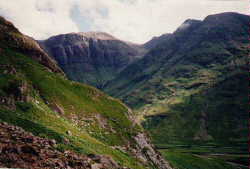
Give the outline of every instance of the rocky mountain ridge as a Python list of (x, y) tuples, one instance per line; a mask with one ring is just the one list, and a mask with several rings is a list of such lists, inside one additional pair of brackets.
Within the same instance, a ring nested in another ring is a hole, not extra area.
[(10, 48), (14, 48), (22, 53), (29, 55), (32, 58), (36, 60), (40, 63), (44, 65), (49, 69), (54, 72), (64, 74), (62, 70), (58, 67), (57, 63), (45, 52), (41, 49), (38, 43), (33, 39), (25, 35), (22, 35), (16, 27), (10, 22), (6, 20), (2, 17), (0, 15), (0, 35), (1, 33), (0, 39), (0, 43), (2, 44), (9, 45)]
[(80, 32), (75, 34), (81, 35), (86, 38), (100, 40), (118, 40), (118, 39), (111, 35), (107, 33), (103, 32)]
[(139, 45), (134, 44), (122, 41), (106, 33), (100, 32), (87, 32), (85, 33), (73, 33), (55, 36), (48, 39), (44, 41), (39, 41), (40, 44), (45, 51), (56, 60), (58, 64), (64, 71), (71, 80), (82, 82), (101, 88), (106, 84), (106, 82), (112, 79), (121, 71), (130, 64), (142, 57), (145, 53), (145, 49)]

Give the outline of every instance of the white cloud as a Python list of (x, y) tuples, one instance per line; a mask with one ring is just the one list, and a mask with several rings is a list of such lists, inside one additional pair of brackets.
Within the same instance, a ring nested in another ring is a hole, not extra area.
[(22, 32), (37, 39), (49, 38), (47, 37), (61, 33), (66, 33), (75, 31), (79, 31), (77, 26), (70, 17), (71, 13), (71, 9), (73, 6), (73, 2), (66, 0), (0, 0), (0, 15), (2, 15), (14, 23), (17, 28)]
[[(140, 43), (149, 40), (154, 36), (169, 32), (172, 32), (188, 18), (195, 19), (202, 19), (208, 15), (221, 12), (232, 11), (244, 13), (247, 13), (248, 9), (248, 1), (244, 0), (230, 1), (231, 2), (226, 1), (194, 0), (138, 0), (123, 2), (125, 1), (111, 0), (92, 0), (87, 3), (79, 0), (79, 5), (83, 16), (87, 16), (93, 20), (91, 27), (92, 30), (99, 31), (104, 31), (112, 34), (122, 39), (125, 39)], [(108, 9), (108, 16), (103, 16), (99, 9)]]
[(172, 32), (188, 18), (197, 19), (202, 19), (208, 15), (211, 14), (229, 11), (244, 13), (248, 13), (248, 0), (242, 0), (174, 0), (7, 0), (0, 0), (0, 14), (8, 17), (23, 32), (38, 39), (61, 33), (74, 32), (78, 32), (81, 24), (85, 24), (84, 21), (76, 23), (72, 20), (71, 13), (75, 8), (76, 5), (79, 10), (79, 15), (88, 20), (88, 26), (90, 30), (108, 32), (121, 39), (142, 43), (154, 37), (168, 32)]

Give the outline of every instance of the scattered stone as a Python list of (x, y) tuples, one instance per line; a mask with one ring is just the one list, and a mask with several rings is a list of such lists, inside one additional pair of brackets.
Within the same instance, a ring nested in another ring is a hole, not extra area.
[(31, 143), (35, 140), (34, 139), (33, 137), (25, 137), (27, 138), (22, 138), (22, 142), (23, 141), (27, 143)]
[(56, 144), (56, 140), (52, 139), (53, 140), (49, 140), (50, 145), (52, 145), (52, 146)]
[(90, 154), (87, 156), (92, 159), (94, 161), (98, 163), (100, 163), (101, 159), (101, 156), (100, 155)]
[(56, 104), (52, 106), (52, 108), (53, 110), (61, 115), (65, 115), (63, 114), (65, 113), (63, 108)]
[[(50, 168), (64, 169), (118, 169), (122, 168), (109, 157), (98, 155), (92, 154), (88, 157), (84, 155), (80, 155), (70, 151), (61, 152), (57, 150), (54, 146), (56, 144), (56, 140), (51, 140), (34, 136), (31, 133), (27, 132), (20, 128), (15, 126), (9, 125), (6, 123), (0, 123), (0, 167), (11, 168), (41, 169), (52, 169)], [(69, 143), (68, 138), (65, 138), (65, 142)]]
[(34, 155), (38, 156), (39, 155), (37, 151), (31, 146), (27, 145), (21, 147), (21, 152)]
[(102, 169), (103, 166), (101, 164), (97, 164), (96, 162), (96, 164), (92, 164), (91, 167), (91, 169)]
[(66, 131), (66, 134), (70, 136), (72, 136), (72, 135), (71, 131)]
[(71, 142), (66, 138), (64, 136), (63, 141), (64, 144), (69, 144)]
[(18, 149), (15, 147), (5, 146), (7, 147), (3, 147), (2, 152), (3, 153), (18, 153)]

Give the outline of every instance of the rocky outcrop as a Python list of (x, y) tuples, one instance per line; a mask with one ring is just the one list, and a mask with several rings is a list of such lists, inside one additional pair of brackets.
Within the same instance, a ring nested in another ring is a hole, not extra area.
[(24, 54), (29, 56), (33, 59), (37, 61), (45, 66), (51, 71), (59, 73), (64, 74), (61, 69), (57, 66), (56, 62), (52, 59), (42, 50), (37, 42), (31, 38), (22, 34), (12, 23), (6, 20), (2, 17), (0, 15), (0, 52), (4, 52), (4, 49), (1, 48), (12, 48)]
[(137, 146), (134, 153), (135, 153), (135, 156), (145, 162), (149, 162), (154, 166), (160, 169), (172, 169), (172, 168), (166, 160), (162, 157), (160, 153), (156, 151), (155, 147), (151, 144), (149, 138), (143, 133), (139, 133), (138, 135), (134, 137)]
[[(1, 105), (9, 109), (14, 110), (16, 109), (16, 107), (15, 103), (18, 102), (27, 102), (32, 100), (32, 98), (30, 95), (30, 91), (28, 83), (26, 81), (18, 80), (9, 80), (7, 85), (1, 89), (3, 93), (0, 94), (0, 105)], [(0, 71), (2, 68), (6, 68), (3, 74), (6, 74), (11, 75), (12, 73), (16, 73), (16, 71), (14, 67), (8, 66), (1, 66), (0, 64)]]
[(57, 149), (57, 145), (56, 141), (38, 137), (30, 133), (25, 131), (21, 128), (5, 123), (0, 123), (0, 167), (16, 168), (37, 169), (49, 169), (53, 168), (64, 169), (122, 169), (123, 167), (119, 166), (111, 157), (100, 155), (91, 154), (89, 155), (80, 155), (70, 151), (60, 151)]
[(39, 41), (41, 47), (45, 49), (57, 62), (71, 80), (87, 83), (95, 86), (99, 88), (103, 87), (107, 81), (113, 79), (115, 75), (121, 71), (130, 64), (139, 58), (143, 56), (145, 52), (144, 48), (139, 45), (134, 44), (127, 42), (122, 41), (106, 33), (100, 32), (88, 32), (86, 33), (73, 33), (60, 35), (52, 37), (44, 41)]

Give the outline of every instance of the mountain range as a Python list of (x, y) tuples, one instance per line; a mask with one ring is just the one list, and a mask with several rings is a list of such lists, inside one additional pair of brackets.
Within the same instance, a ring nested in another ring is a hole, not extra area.
[[(250, 17), (239, 13), (227, 12), (208, 16), (203, 20), (188, 19), (174, 32), (161, 35), (141, 45), (119, 39), (109, 34), (102, 32), (87, 32), (63, 34), (51, 37), (46, 40), (36, 40), (21, 33), (13, 24), (1, 17), (0, 22), (0, 102), (0, 125), (3, 131), (10, 130), (20, 138), (20, 144), (29, 146), (29, 152), (21, 151), (11, 143), (0, 144), (0, 151), (16, 149), (12, 155), (0, 156), (0, 167), (8, 167), (29, 166), (29, 162), (24, 160), (20, 164), (14, 158), (20, 158), (20, 154), (25, 155), (44, 156), (44, 148), (36, 146), (36, 140), (46, 143), (54, 142), (50, 148), (53, 153), (61, 157), (46, 157), (56, 161), (61, 161), (65, 158), (59, 153), (70, 151), (70, 155), (81, 154), (72, 161), (61, 162), (61, 168), (81, 168), (76, 162), (82, 159), (88, 159), (85, 168), (136, 168), (165, 169), (175, 168), (186, 169), (230, 169), (239, 166), (247, 166), (246, 160), (248, 129), (248, 82), (249, 30)], [(0, 137), (13, 141), (13, 137), (0, 133)], [(27, 141), (21, 142), (28, 135), (33, 139), (32, 144)], [(190, 146), (199, 146), (193, 148), (193, 153), (188, 150)], [(39, 165), (45, 166), (45, 162), (40, 161)], [(53, 164), (46, 164), (53, 168)], [(220, 158), (215, 155), (221, 154)]]
[[(191, 20), (186, 21), (172, 34), (168, 34), (158, 38), (160, 43), (156, 45), (157, 37), (147, 44), (147, 46), (155, 46), (140, 60), (135, 63), (130, 65), (124, 70), (113, 80), (106, 85), (105, 91), (113, 96), (121, 98), (124, 102), (138, 112), (139, 116), (144, 115), (149, 116), (150, 130), (152, 129), (155, 136), (165, 142), (173, 139), (182, 140), (226, 140), (246, 138), (247, 134), (247, 126), (246, 122), (247, 114), (247, 77), (249, 46), (249, 35), (248, 24), (250, 20), (249, 16), (235, 13), (223, 13), (206, 17), (203, 21)], [(156, 119), (156, 124), (151, 120)], [(165, 128), (166, 132), (162, 132)]]

